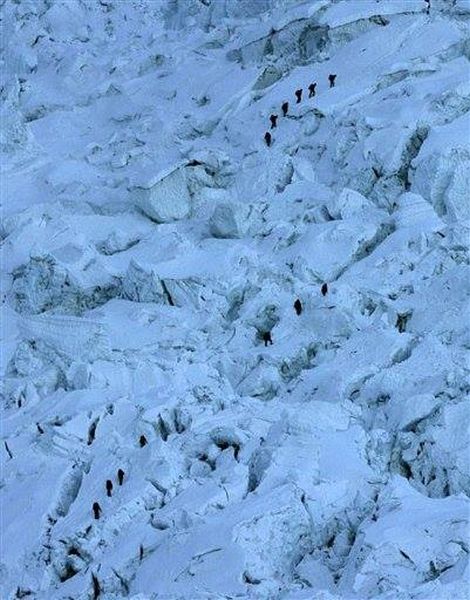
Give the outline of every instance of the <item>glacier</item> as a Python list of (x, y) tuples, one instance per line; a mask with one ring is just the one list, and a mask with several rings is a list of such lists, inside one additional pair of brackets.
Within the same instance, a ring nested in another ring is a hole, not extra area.
[[(464, 0), (5, 0), (1, 7), (1, 258), (2, 308), (1, 521), (0, 594), (4, 599), (71, 600), (121, 599), (465, 600), (469, 587), (470, 449), (469, 426), (470, 1)], [(294, 91), (303, 88), (302, 102), (296, 103)], [(317, 83), (315, 96), (307, 95), (309, 84)]]

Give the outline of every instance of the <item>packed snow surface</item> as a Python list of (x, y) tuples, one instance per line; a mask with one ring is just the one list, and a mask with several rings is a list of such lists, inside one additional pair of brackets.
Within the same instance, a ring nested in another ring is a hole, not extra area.
[[(469, 317), (470, 5), (469, 0), (6, 0), (1, 5), (2, 295), (2, 352), (1, 599), (120, 599), (464, 600), (469, 597)], [(270, 114), (278, 115), (277, 127), (270, 129)]]

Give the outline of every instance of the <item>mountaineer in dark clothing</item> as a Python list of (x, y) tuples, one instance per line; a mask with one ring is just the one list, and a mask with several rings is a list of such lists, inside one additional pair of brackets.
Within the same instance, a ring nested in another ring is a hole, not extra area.
[(263, 340), (266, 348), (268, 345), (268, 343), (272, 345), (273, 343), (272, 339), (271, 332), (264, 332), (263, 335)]
[(309, 94), (309, 98), (314, 97), (316, 93), (316, 87), (317, 83), (315, 82), (316, 83), (312, 83), (308, 86)]
[(106, 482), (106, 486), (107, 496), (110, 497), (112, 496), (112, 492), (113, 486), (112, 481), (108, 479)]
[(102, 510), (98, 502), (94, 502), (92, 507), (95, 519), (99, 519), (102, 512)]
[(297, 104), (301, 102), (302, 96), (302, 89), (300, 88), (295, 91), (296, 101)]
[(124, 476), (125, 474), (124, 472), (120, 467), (117, 472), (118, 484), (121, 486), (123, 483)]
[(273, 114), (270, 115), (271, 129), (278, 127), (277, 126), (277, 122), (278, 116)]
[(397, 319), (395, 325), (395, 326), (401, 334), (402, 333), (406, 331), (406, 329), (407, 323), (411, 315), (410, 313), (406, 313), (402, 314), (398, 313), (397, 315)]
[(327, 283), (323, 283), (321, 287), (321, 292), (324, 297), (328, 292), (328, 287)]
[(272, 137), (270, 133), (268, 132), (266, 132), (264, 136), (264, 140), (265, 140), (267, 146), (270, 147), (272, 142)]
[(329, 79), (330, 87), (331, 88), (333, 88), (335, 86), (335, 82), (337, 75), (335, 74), (329, 74), (328, 79)]
[(282, 105), (281, 107), (283, 114), (284, 118), (287, 115), (289, 107), (289, 104), (286, 100)]
[(139, 439), (139, 443), (140, 447), (144, 447), (147, 443), (147, 439), (146, 439), (145, 435), (141, 435)]
[(298, 316), (302, 313), (302, 305), (300, 300), (298, 299), (296, 299), (293, 306), (294, 306), (295, 311)]
[(97, 576), (93, 573), (92, 574), (93, 596), (93, 600), (97, 600), (100, 598), (101, 592), (101, 588), (100, 583)]

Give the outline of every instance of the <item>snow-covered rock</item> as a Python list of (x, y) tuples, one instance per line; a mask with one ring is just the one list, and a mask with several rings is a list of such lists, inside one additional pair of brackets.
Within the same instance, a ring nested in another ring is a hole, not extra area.
[(252, 211), (251, 207), (231, 202), (220, 204), (216, 207), (210, 219), (209, 224), (211, 233), (214, 237), (221, 238), (240, 238), (244, 236), (248, 228), (250, 215)]
[(191, 206), (191, 198), (189, 192), (185, 170), (182, 165), (173, 169), (168, 173), (157, 176), (145, 185), (134, 188), (133, 193), (136, 205), (149, 217), (159, 223), (165, 223), (177, 220), (183, 219), (190, 214)]

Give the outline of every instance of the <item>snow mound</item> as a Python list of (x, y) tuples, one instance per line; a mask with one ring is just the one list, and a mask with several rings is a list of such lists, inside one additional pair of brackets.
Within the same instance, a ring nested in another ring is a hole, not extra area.
[(161, 176), (157, 176), (144, 186), (140, 186), (133, 189), (133, 193), (136, 205), (149, 217), (159, 223), (165, 223), (183, 219), (189, 215), (191, 210), (191, 198), (189, 193), (186, 175), (184, 167), (180, 166)]

